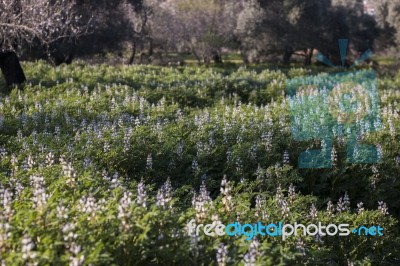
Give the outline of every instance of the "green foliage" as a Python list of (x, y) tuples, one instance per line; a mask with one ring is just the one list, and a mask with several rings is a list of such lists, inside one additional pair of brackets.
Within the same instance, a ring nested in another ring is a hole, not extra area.
[[(244, 264), (252, 255), (258, 265), (393, 265), (399, 262), (398, 218), (400, 170), (398, 91), (392, 89), (399, 83), (398, 78), (379, 80), (384, 131), (364, 136), (365, 140), (380, 146), (382, 159), (377, 165), (347, 165), (345, 146), (335, 142), (337, 153), (335, 168), (322, 170), (297, 169), (297, 158), (302, 151), (320, 146), (319, 140), (304, 143), (292, 140), (287, 103), (284, 93), (286, 78), (309, 74), (307, 69), (292, 69), (286, 74), (281, 71), (239, 69), (231, 72), (205, 68), (169, 68), (138, 66), (86, 66), (80, 63), (52, 68), (42, 62), (25, 64), (27, 77), (32, 82), (22, 91), (15, 90), (0, 99), (1, 123), (0, 148), (0, 258), (8, 265), (36, 264), (43, 265), (159, 265), (222, 265), (220, 255), (224, 254), (229, 265)], [(351, 235), (347, 237), (289, 237), (284, 241), (276, 237), (258, 237), (256, 242), (248, 241), (243, 237), (227, 237), (189, 236), (185, 227), (191, 219), (204, 223), (220, 222), (227, 224), (238, 220), (242, 223), (268, 222), (305, 223), (349, 223), (350, 227), (364, 225), (379, 225), (384, 228), (384, 236), (374, 237)]]

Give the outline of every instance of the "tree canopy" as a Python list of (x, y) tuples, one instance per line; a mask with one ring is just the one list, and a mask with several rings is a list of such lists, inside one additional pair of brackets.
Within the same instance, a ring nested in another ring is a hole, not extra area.
[(368, 2), (375, 10), (372, 15), (367, 9), (365, 1), (357, 0), (241, 0), (237, 1), (221, 0), (115, 0), (111, 1), (77, 0), (46, 1), (41, 0), (8, 0), (0, 2), (0, 12), (3, 14), (0, 19), (0, 43), (2, 49), (25, 51), (29, 55), (33, 55), (25, 47), (42, 47), (50, 55), (73, 53), (84, 55), (112, 51), (132, 50), (132, 59), (127, 61), (132, 63), (137, 50), (142, 50), (141, 55), (152, 57), (155, 48), (164, 52), (192, 53), (199, 62), (207, 63), (213, 59), (218, 59), (223, 50), (239, 50), (245, 62), (253, 62), (262, 61), (272, 55), (280, 55), (283, 62), (288, 63), (293, 54), (303, 54), (306, 63), (310, 63), (310, 59), (315, 49), (321, 51), (334, 61), (338, 60), (337, 39), (344, 38), (350, 39), (351, 49), (356, 54), (367, 49), (384, 49), (398, 46), (400, 41), (400, 20), (398, 14), (400, 10), (400, 1), (381, 0)]

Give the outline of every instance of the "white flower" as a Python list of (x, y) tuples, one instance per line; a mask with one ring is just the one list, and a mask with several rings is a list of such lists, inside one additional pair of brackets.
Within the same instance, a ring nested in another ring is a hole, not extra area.
[(68, 219), (68, 217), (67, 208), (61, 203), (60, 202), (56, 209), (57, 219), (61, 220), (64, 219)]
[(32, 189), (32, 197), (33, 207), (39, 209), (41, 209), (45, 207), (47, 203), (47, 201), (50, 196), (46, 191), (45, 186), (44, 178), (41, 176), (34, 175), (30, 176), (30, 181)]
[(146, 189), (143, 179), (142, 179), (138, 185), (137, 190), (137, 204), (143, 207), (146, 207), (147, 200), (147, 196)]
[(269, 218), (267, 214), (265, 209), (266, 201), (262, 196), (258, 195), (256, 197), (255, 206), (256, 210), (255, 213), (255, 217), (260, 218), (263, 220), (268, 220)]
[(153, 166), (153, 161), (152, 156), (150, 153), (147, 157), (146, 162), (146, 169), (148, 170), (152, 170)]
[(156, 206), (166, 209), (167, 207), (172, 208), (172, 204), (171, 206), (170, 203), (172, 199), (172, 195), (173, 191), (172, 190), (172, 186), (170, 180), (170, 178), (167, 178), (167, 180), (163, 185), (158, 191), (156, 197)]
[[(33, 250), (35, 247), (35, 245), (31, 238), (26, 234), (25, 234), (21, 242), (22, 246), (21, 247), (22, 257), (24, 261), (29, 261), (34, 262), (34, 260), (37, 256), (37, 253), (34, 251)], [(37, 265), (37, 263), (34, 264)]]
[(283, 156), (283, 164), (288, 165), (289, 165), (290, 162), (289, 157), (289, 152), (286, 150), (285, 149)]
[(343, 198), (339, 198), (336, 209), (339, 213), (344, 211), (348, 211), (349, 209), (350, 204), (350, 200), (348, 195), (346, 191), (345, 194)]
[(318, 211), (317, 208), (316, 208), (314, 203), (312, 203), (312, 205), (310, 209), (309, 216), (312, 220), (317, 219), (318, 215)]
[(337, 153), (335, 147), (332, 147), (331, 156), (332, 163), (335, 168), (337, 165)]
[(50, 151), (46, 156), (46, 162), (47, 166), (52, 166), (54, 163), (54, 154)]
[(255, 239), (253, 239), (251, 243), (248, 251), (244, 256), (244, 265), (247, 266), (255, 266), (256, 264), (257, 258), (258, 258), (260, 254), (258, 251), (259, 242)]
[(118, 172), (115, 172), (111, 180), (111, 186), (110, 184), (111, 189), (114, 189), (122, 186), (122, 182), (121, 182)]
[(192, 201), (192, 204), (196, 211), (196, 217), (198, 221), (202, 221), (206, 219), (207, 217), (208, 206), (211, 204), (211, 198), (204, 182), (203, 182), (200, 188), (199, 194), (194, 193)]
[(360, 214), (364, 211), (363, 202), (361, 202), (357, 204), (357, 213)]
[(84, 260), (84, 256), (79, 254), (82, 250), (81, 246), (76, 243), (76, 241), (78, 237), (77, 233), (75, 232), (76, 226), (74, 223), (68, 223), (64, 225), (62, 229), (64, 244), (67, 249), (67, 251), (69, 255), (70, 266), (78, 266), (83, 265)]
[(292, 202), (294, 201), (296, 197), (295, 186), (292, 184), (290, 184), (288, 191), (288, 193), (289, 201)]
[(76, 174), (74, 169), (71, 163), (68, 163), (63, 156), (60, 157), (60, 162), (62, 167), (63, 175), (67, 178), (66, 183), (67, 185), (71, 187), (75, 186), (76, 180)]
[(378, 201), (378, 210), (380, 210), (383, 215), (387, 215), (389, 214), (387, 205), (386, 203), (382, 201)]
[(327, 211), (330, 216), (334, 216), (334, 206), (332, 202), (333, 201), (329, 201), (327, 204)]
[(304, 256), (306, 256), (306, 252), (305, 245), (302, 239), (300, 237), (296, 244), (296, 248), (298, 251), (299, 252)]
[(221, 243), (218, 248), (216, 256), (216, 260), (218, 264), (218, 266), (224, 266), (228, 263), (229, 259), (228, 254), (228, 250), (227, 246), (223, 243)]
[(85, 195), (79, 200), (78, 209), (80, 211), (83, 213), (88, 215), (87, 220), (90, 221), (96, 219), (98, 213), (101, 213), (106, 210), (106, 204), (105, 199), (102, 199), (98, 201), (90, 194), (89, 195)]
[(130, 215), (131, 217), (131, 212), (130, 207), (131, 209), (132, 202), (131, 197), (132, 199), (132, 193), (130, 192), (125, 191), (122, 198), (120, 199), (118, 207), (118, 218), (121, 222), (121, 229), (124, 231), (128, 231), (131, 227), (129, 223)]
[(220, 189), (222, 197), (222, 202), (224, 206), (225, 210), (229, 212), (231, 210), (232, 200), (231, 192), (232, 188), (231, 189), (230, 181), (228, 181), (226, 176), (225, 174), (221, 182), (221, 187)]

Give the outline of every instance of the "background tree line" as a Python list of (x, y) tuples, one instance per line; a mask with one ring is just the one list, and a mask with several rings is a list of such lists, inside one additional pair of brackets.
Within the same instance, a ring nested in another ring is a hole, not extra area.
[(87, 57), (108, 53), (119, 54), (127, 64), (140, 63), (162, 62), (166, 54), (190, 54), (201, 63), (222, 62), (221, 54), (225, 51), (239, 52), (244, 63), (256, 63), (274, 59), (284, 63), (289, 63), (293, 55), (302, 56), (305, 64), (310, 64), (313, 53), (317, 50), (328, 56), (334, 64), (340, 62), (337, 39), (346, 38), (351, 40), (351, 50), (354, 57), (369, 48), (379, 51), (390, 51), (396, 55), (400, 40), (400, 0), (379, 0), (368, 3), (376, 11), (372, 14), (366, 11), (364, 1), (360, 0), (230, 0), (110, 0), (69, 0), (55, 1), (5, 0), (0, 5), (2, 16), (0, 20), (0, 43), (2, 50), (15, 50), (25, 59), (48, 58), (55, 64), (68, 63), (75, 57)]

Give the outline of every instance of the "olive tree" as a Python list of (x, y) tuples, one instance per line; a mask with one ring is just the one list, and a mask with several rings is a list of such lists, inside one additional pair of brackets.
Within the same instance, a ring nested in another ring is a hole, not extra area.
[(358, 0), (311, 0), (307, 1), (297, 0), (244, 0), (244, 7), (238, 15), (236, 33), (241, 44), (242, 52), (245, 60), (257, 62), (258, 59), (265, 55), (276, 54), (282, 55), (282, 62), (288, 64), (293, 54), (301, 55), (305, 57), (304, 64), (310, 64), (315, 50), (319, 50), (332, 60), (335, 64), (340, 62), (340, 54), (337, 47), (337, 40), (343, 38), (350, 39), (353, 50), (357, 53), (373, 46), (375, 40), (379, 33), (374, 18), (364, 13), (362, 1)]
[(381, 28), (382, 34), (380, 39), (379, 48), (384, 49), (390, 47), (394, 47), (398, 49), (400, 45), (400, 0), (377, 0), (375, 1), (371, 1), (375, 11), (375, 16), (379, 26)]
[(152, 6), (153, 14), (152, 20), (150, 21), (151, 33), (154, 39), (180, 51), (188, 51), (194, 55), (199, 62), (207, 63), (212, 59), (217, 62), (221, 62), (220, 52), (222, 48), (229, 47), (234, 37), (234, 30), (236, 26), (237, 3), (233, 1), (213, 0), (196, 1), (194, 0), (169, 0), (165, 1), (153, 0), (148, 1), (148, 3)]
[[(53, 44), (60, 41), (72, 41), (83, 35), (87, 34), (89, 30), (90, 18), (83, 19), (82, 15), (78, 13), (75, 1), (69, 0), (2, 0), (0, 3), (0, 49), (2, 53), (7, 52), (8, 55), (16, 57), (14, 52), (22, 51), (20, 50), (30, 46), (38, 47), (48, 52)], [(6, 79), (10, 83), (21, 83), (21, 80)], [(2, 60), (6, 63), (11, 60)], [(6, 65), (1, 68), (8, 68)], [(14, 69), (18, 72), (18, 67)], [(14, 54), (10, 55), (10, 52)]]
[(243, 0), (243, 7), (239, 13), (237, 27), (235, 32), (241, 44), (242, 55), (245, 61), (252, 62), (257, 62), (264, 56), (274, 54), (282, 55), (282, 62), (288, 63), (292, 55), (297, 51), (301, 51), (305, 58), (305, 63), (310, 63), (310, 58), (315, 47), (315, 43), (318, 42), (319, 37), (322, 33), (321, 27), (324, 23), (329, 7), (329, 1), (325, 0), (312, 0), (308, 1), (292, 0)]

